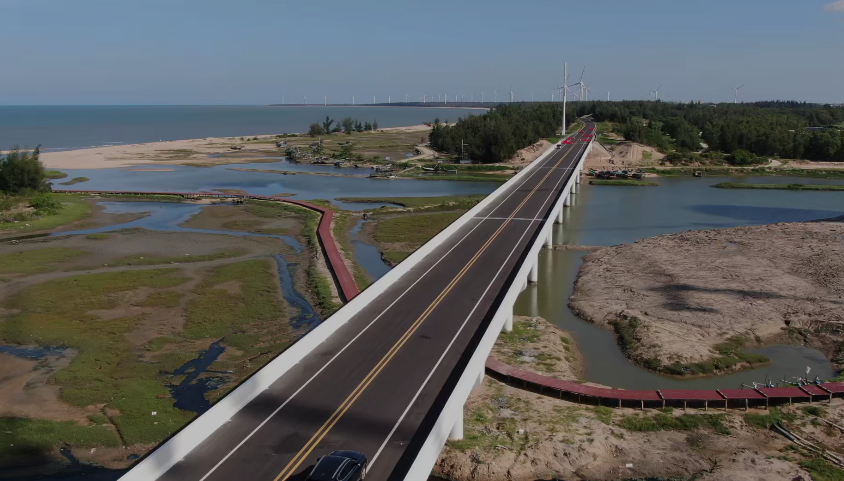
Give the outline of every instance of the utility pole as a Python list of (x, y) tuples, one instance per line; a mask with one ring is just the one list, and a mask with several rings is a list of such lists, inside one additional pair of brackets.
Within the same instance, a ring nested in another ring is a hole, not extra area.
[[(567, 63), (564, 63), (564, 71), (563, 94), (562, 122), (561, 138), (565, 137), (566, 129), (566, 115), (567, 93), (568, 88), (567, 85)], [(582, 89), (582, 82), (581, 87)]]

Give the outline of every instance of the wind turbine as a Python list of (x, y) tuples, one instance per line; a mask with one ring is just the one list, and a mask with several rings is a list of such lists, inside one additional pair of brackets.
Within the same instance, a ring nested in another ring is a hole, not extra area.
[(494, 102), (497, 103), (497, 91), (494, 90)]
[(483, 105), (484, 101), (484, 93), (482, 92), (480, 92), (481, 96), (481, 102)]
[(324, 106), (327, 106), (327, 96), (324, 96)]
[(737, 104), (737, 96), (738, 90), (739, 90), (744, 87), (744, 84), (737, 88), (732, 88), (730, 89), (734, 90), (734, 104)]
[(353, 96), (352, 99), (352, 104), (354, 107), (355, 103), (355, 96)]
[(584, 100), (588, 101), (589, 97), (589, 93), (590, 91), (589, 89), (593, 82), (595, 81), (591, 82), (587, 85), (585, 87), (585, 98)]
[(514, 100), (514, 94), (512, 90), (512, 85), (511, 85), (509, 93), (509, 101), (511, 104)]
[(585, 69), (586, 67), (584, 66), (580, 79), (578, 83), (580, 88), (580, 93), (579, 100), (585, 100), (586, 92), (585, 94), (586, 87), (584, 83), (583, 82), (583, 77), (585, 73)]
[(608, 91), (607, 94), (607, 101), (610, 101), (610, 91)]
[(307, 105), (307, 97), (305, 96), (303, 96), (303, 105)]
[(405, 97), (405, 103), (408, 103), (408, 94), (406, 94)]
[(662, 84), (659, 88), (652, 92), (655, 101), (658, 101), (659, 99), (659, 92), (663, 85)]

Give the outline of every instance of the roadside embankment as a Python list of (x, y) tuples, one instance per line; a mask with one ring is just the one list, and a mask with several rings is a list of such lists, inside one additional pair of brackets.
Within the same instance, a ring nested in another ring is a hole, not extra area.
[(651, 370), (674, 375), (704, 375), (721, 373), (766, 363), (766, 358), (745, 351), (756, 344), (799, 343), (818, 349), (831, 359), (838, 370), (844, 366), (840, 348), (844, 333), (844, 222), (820, 221), (694, 231), (643, 239), (634, 243), (604, 248), (585, 257), (570, 304), (573, 311), (582, 318), (616, 333), (620, 347), (631, 360)]

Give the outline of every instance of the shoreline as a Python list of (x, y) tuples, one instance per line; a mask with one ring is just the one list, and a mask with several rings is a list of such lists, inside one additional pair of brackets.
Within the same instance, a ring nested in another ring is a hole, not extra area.
[[(275, 145), (275, 140), (284, 141), (290, 137), (277, 137), (277, 133), (260, 135), (197, 138), (140, 143), (110, 145), (41, 152), (40, 159), (46, 169), (74, 170), (82, 169), (130, 168), (157, 165), (167, 167), (175, 165), (187, 165), (200, 163), (206, 165), (218, 165), (268, 162), (276, 160), (263, 160), (268, 154), (283, 155)], [(423, 123), (406, 126), (380, 128), (373, 133), (423, 132), (431, 128)], [(294, 138), (310, 138), (304, 133), (293, 133)], [(244, 150), (234, 150), (230, 147), (240, 145)], [(236, 157), (228, 157), (223, 154), (239, 155)]]

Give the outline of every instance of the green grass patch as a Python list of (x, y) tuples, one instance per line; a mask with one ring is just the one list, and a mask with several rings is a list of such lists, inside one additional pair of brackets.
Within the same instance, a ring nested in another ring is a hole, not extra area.
[(658, 182), (627, 179), (594, 179), (589, 182), (590, 185), (613, 186), (659, 186)]
[(426, 242), (447, 227), (463, 214), (457, 213), (442, 213), (438, 214), (426, 214), (397, 217), (380, 221), (376, 224), (374, 237), (376, 242), (383, 243), (401, 242), (420, 245)]
[(50, 271), (59, 267), (64, 263), (69, 260), (85, 255), (87, 252), (68, 248), (45, 248), (26, 251), (15, 252), (4, 254), (0, 254), (0, 274), (32, 274)]
[(394, 266), (398, 264), (408, 257), (413, 252), (390, 250), (392, 251), (383, 251), (382, 256), (390, 265)]
[(325, 317), (327, 317), (341, 307), (334, 299), (331, 288), (331, 281), (319, 273), (315, 267), (311, 266), (308, 271), (308, 286), (313, 297), (317, 307), (322, 311)]
[(169, 344), (178, 342), (179, 340), (175, 338), (167, 336), (160, 336), (150, 340), (147, 344), (146, 348), (148, 351), (155, 352), (159, 351)]
[(748, 413), (744, 415), (744, 421), (749, 426), (761, 429), (770, 429), (773, 425), (784, 422), (790, 422), (796, 420), (796, 415), (792, 413), (784, 413), (780, 411), (775, 407), (771, 407), (766, 414), (760, 414)]
[(100, 413), (96, 413), (87, 416), (88, 420), (95, 424), (101, 425), (110, 423), (109, 420), (104, 414)]
[(545, 140), (550, 143), (553, 144), (559, 143), (561, 139), (562, 138), (558, 136), (554, 136), (552, 137), (547, 137)]
[(5, 221), (0, 215), (0, 232), (5, 231), (17, 233), (22, 233), (54, 229), (89, 216), (91, 212), (91, 206), (78, 195), (68, 194), (50, 194), (46, 196), (60, 208), (36, 209), (36, 213), (21, 219), (14, 219), (18, 222)]
[[(64, 346), (76, 349), (78, 353), (69, 366), (55, 373), (49, 381), (61, 388), (60, 395), (63, 401), (79, 407), (102, 404), (119, 412), (112, 420), (127, 444), (160, 442), (192, 418), (193, 414), (174, 408), (168, 392), (159, 378), (159, 368), (155, 363), (140, 362), (125, 335), (145, 319), (143, 315), (133, 315), (105, 320), (89, 311), (115, 309), (126, 304), (127, 297), (138, 288), (164, 289), (182, 284), (186, 278), (176, 276), (175, 269), (149, 269), (151, 270), (114, 272), (76, 276), (35, 285), (8, 298), (3, 302), (3, 307), (20, 311), (0, 323), (0, 340), (15, 344), (36, 344), (44, 346)], [(153, 410), (159, 414), (154, 418), (150, 414)]]
[(844, 470), (833, 465), (821, 458), (816, 458), (814, 459), (800, 462), (799, 465), (811, 474), (813, 481), (844, 481)]
[[(244, 261), (225, 265), (213, 269), (210, 276), (198, 286), (194, 293), (196, 297), (189, 302), (186, 312), (187, 318), (183, 332), (186, 337), (193, 339), (221, 338), (225, 336), (243, 330), (248, 324), (278, 321), (284, 317), (274, 271), (266, 259)], [(234, 283), (240, 286), (237, 292), (217, 287), (224, 283)], [(284, 324), (279, 322), (279, 329), (284, 330)]]
[(68, 177), (68, 174), (58, 170), (45, 170), (45, 177), (48, 179), (53, 180), (60, 179)]
[(180, 305), (181, 300), (184, 296), (183, 292), (173, 291), (157, 291), (150, 294), (143, 300), (133, 305), (141, 307), (163, 307), (174, 308)]
[(690, 431), (700, 429), (711, 429), (717, 433), (727, 435), (731, 433), (728, 428), (724, 423), (725, 419), (725, 415), (721, 414), (684, 414), (675, 416), (659, 412), (651, 416), (641, 415), (626, 416), (619, 421), (618, 425), (623, 428), (630, 431), (646, 432), (663, 431)]
[(24, 418), (2, 417), (0, 421), (0, 458), (23, 456), (33, 456), (44, 455), (50, 452), (57, 446), (66, 443), (76, 448), (115, 447), (120, 445), (120, 438), (114, 430), (105, 426), (82, 426), (72, 422), (62, 422)]
[(189, 255), (168, 257), (164, 256), (157, 256), (142, 254), (133, 255), (118, 259), (109, 263), (109, 267), (132, 266), (143, 266), (167, 264), (189, 263), (202, 262), (237, 257), (245, 254), (248, 251), (241, 249), (230, 249), (211, 254), (187, 256)]
[(93, 240), (104, 240), (108, 239), (112, 236), (111, 235), (106, 233), (94, 233), (86, 235), (86, 239)]
[(90, 179), (86, 177), (76, 177), (66, 182), (62, 182), (61, 185), (65, 185), (68, 186), (89, 181)]
[(726, 189), (748, 189), (771, 190), (809, 191), (844, 191), (844, 185), (830, 185), (808, 184), (758, 184), (742, 183), (725, 182), (712, 185), (712, 187)]
[(609, 425), (612, 424), (613, 411), (611, 408), (604, 406), (598, 406), (593, 409), (593, 412), (598, 420), (605, 424)]

